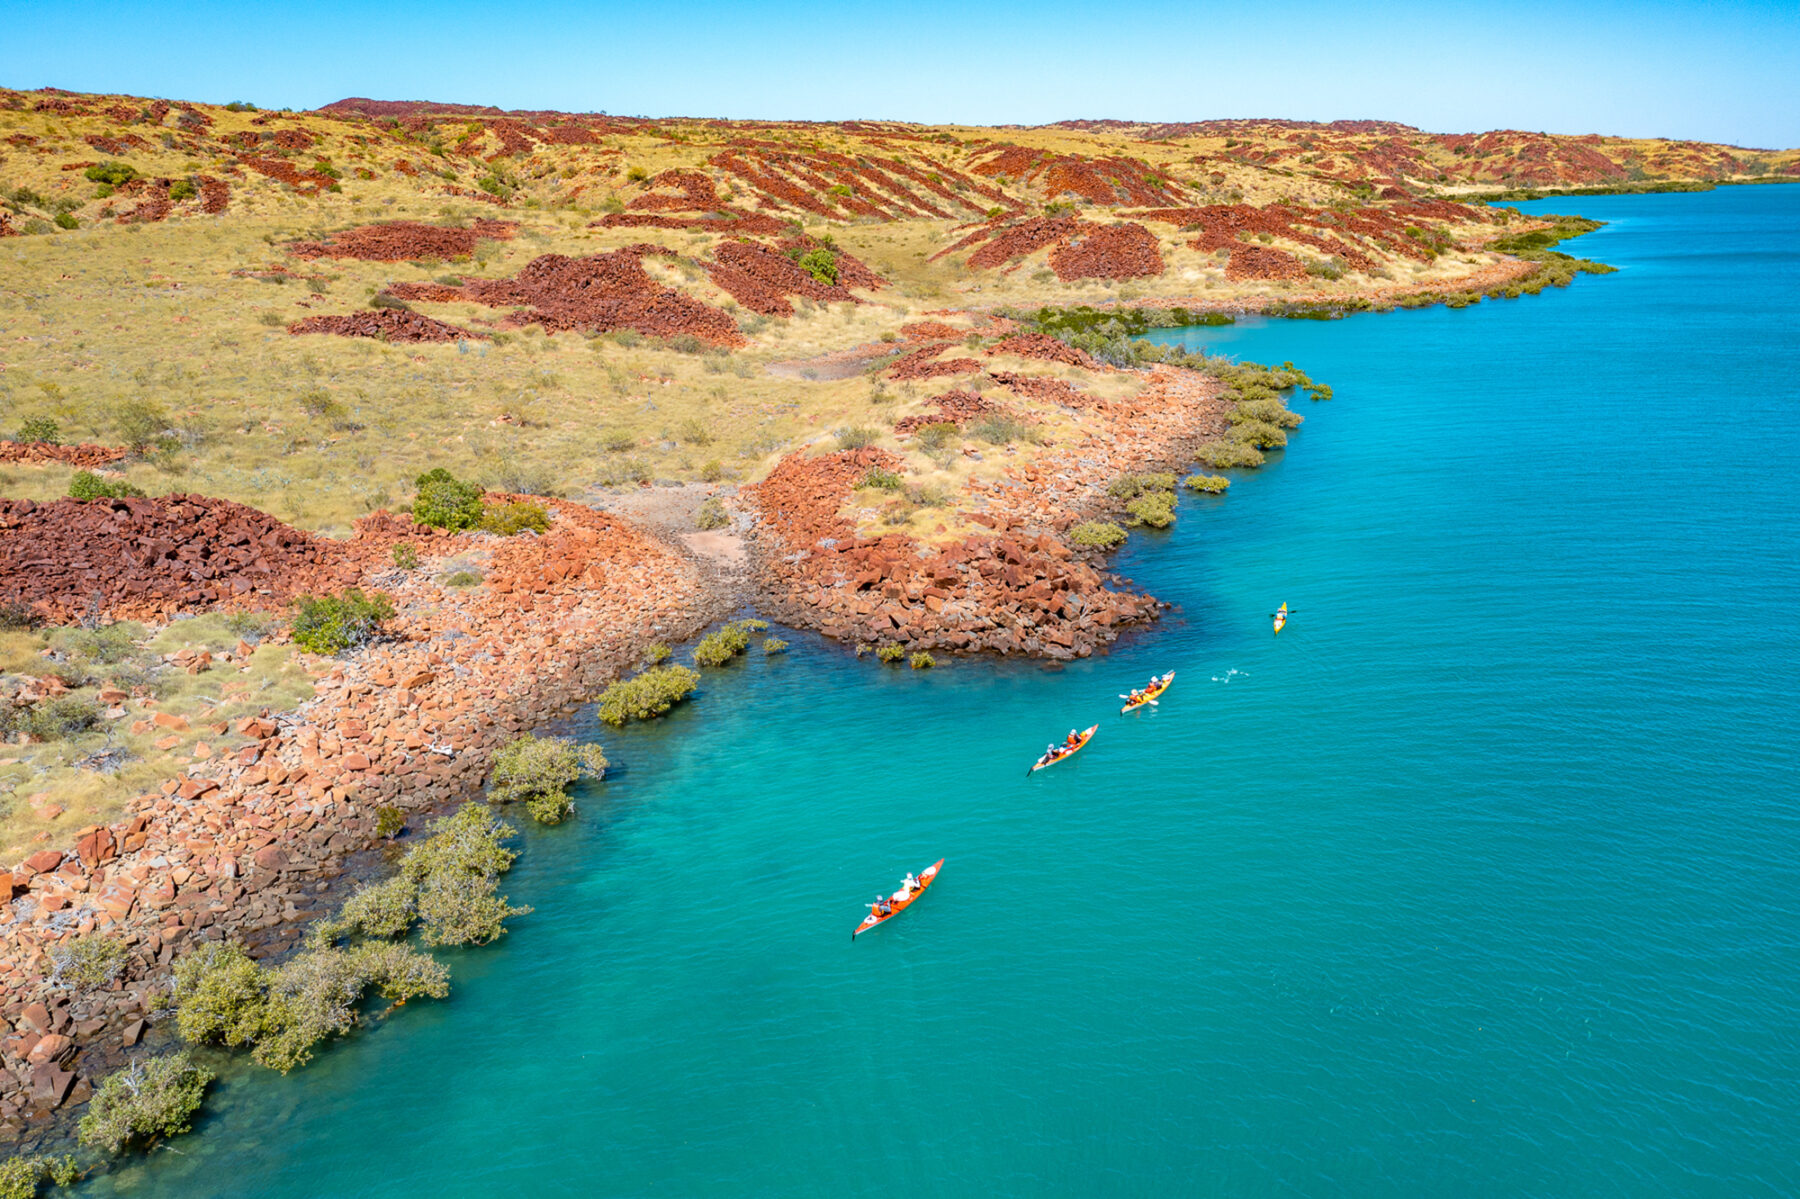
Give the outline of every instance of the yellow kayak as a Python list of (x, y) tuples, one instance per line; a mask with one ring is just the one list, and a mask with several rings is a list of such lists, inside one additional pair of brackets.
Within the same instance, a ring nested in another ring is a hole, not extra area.
[(1285, 601), (1273, 616), (1273, 630), (1277, 635), (1281, 632), (1288, 620), (1289, 610)]

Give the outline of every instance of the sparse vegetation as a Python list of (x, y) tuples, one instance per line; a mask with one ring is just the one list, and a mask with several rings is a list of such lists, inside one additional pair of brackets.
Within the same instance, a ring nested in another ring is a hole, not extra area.
[(1230, 480), (1222, 476), (1195, 473), (1183, 479), (1182, 484), (1185, 488), (1207, 494), (1222, 494), (1230, 487)]
[(906, 656), (906, 651), (902, 646), (896, 643), (891, 643), (881, 646), (876, 652), (876, 657), (883, 663), (892, 664), (902, 661)]
[(722, 666), (743, 652), (748, 647), (751, 633), (764, 631), (768, 627), (766, 622), (750, 619), (729, 623), (703, 638), (693, 651), (693, 659), (697, 665), (708, 667)]
[(551, 523), (549, 514), (544, 505), (526, 501), (484, 505), (477, 527), (483, 531), (504, 537), (514, 536), (524, 532), (541, 534), (548, 531)]
[(22, 443), (34, 443), (52, 445), (60, 444), (60, 426), (56, 420), (46, 417), (32, 417), (21, 421), (15, 440)]
[(928, 652), (921, 651), (911, 654), (909, 663), (912, 670), (923, 670), (930, 669), (935, 666), (935, 660)]
[(53, 947), (48, 954), (50, 968), (48, 975), (51, 985), (68, 987), (79, 994), (107, 987), (124, 968), (128, 956), (125, 945), (116, 939), (97, 933), (76, 936)]

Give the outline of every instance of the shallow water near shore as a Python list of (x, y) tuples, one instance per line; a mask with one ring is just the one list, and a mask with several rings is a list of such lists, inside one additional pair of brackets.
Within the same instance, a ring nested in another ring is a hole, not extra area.
[[(1525, 206), (1614, 222), (1565, 248), (1623, 268), (1532, 299), (1318, 322), (1266, 322), (1161, 334), (1263, 362), (1290, 359), (1336, 389), (1281, 454), (1217, 499), (1186, 496), (1173, 531), (1134, 537), (1118, 568), (1178, 608), (1104, 657), (1061, 668), (970, 660), (925, 673), (883, 668), (801, 633), (788, 654), (709, 673), (703, 696), (658, 725), (619, 733), (578, 722), (618, 764), (568, 826), (527, 830), (507, 893), (537, 908), (498, 946), (452, 955), (453, 999), (416, 1005), (288, 1077), (245, 1071), (216, 1092), (199, 1134), (88, 1189), (132, 1196), (792, 1195), (1793, 1195), (1800, 1183), (1800, 836), (1794, 763), (1800, 647), (1800, 187), (1735, 187), (1702, 194), (1556, 199)], [(942, 856), (939, 882), (903, 917), (850, 943), (867, 899)], [(1097, 738), (1078, 758), (1026, 779), (1045, 742), (1098, 719)], [(1180, 673), (1159, 708), (1120, 718), (1116, 693), (1169, 667)], [(1278, 639), (1267, 615), (1285, 600), (1296, 614)]]

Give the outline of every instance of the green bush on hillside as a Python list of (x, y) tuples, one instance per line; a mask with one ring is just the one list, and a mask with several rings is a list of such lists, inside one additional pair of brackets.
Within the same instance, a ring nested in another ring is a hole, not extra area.
[(630, 679), (612, 683), (598, 698), (598, 717), (610, 725), (621, 726), (633, 719), (646, 720), (667, 712), (677, 703), (689, 696), (699, 686), (700, 674), (684, 666), (668, 666), (650, 669)]
[(696, 527), (701, 530), (714, 530), (727, 527), (731, 524), (731, 518), (725, 510), (721, 499), (715, 495), (703, 501), (698, 510), (696, 517)]
[(84, 172), (85, 179), (115, 188), (138, 177), (139, 173), (135, 168), (125, 163), (114, 161), (108, 161), (88, 166)]
[(417, 491), (412, 507), (413, 518), (419, 523), (456, 532), (476, 527), (483, 518), (482, 488), (476, 484), (460, 481), (443, 468), (435, 468), (417, 477), (415, 484)]
[(836, 255), (824, 247), (818, 247), (804, 254), (797, 264), (818, 282), (827, 286), (837, 285), (839, 275)]
[(50, 949), (47, 956), (51, 967), (48, 980), (52, 986), (67, 986), (78, 993), (90, 992), (109, 985), (125, 966), (128, 952), (123, 942), (96, 932), (70, 938)]
[(548, 531), (551, 521), (545, 505), (527, 501), (520, 501), (484, 506), (477, 526), (483, 531), (502, 536), (512, 536), (528, 531), (540, 534)]
[(35, 443), (51, 445), (60, 444), (60, 426), (54, 419), (43, 417), (33, 417), (22, 421), (15, 440), (22, 443)]
[(295, 614), (289, 628), (296, 645), (310, 653), (333, 654), (363, 647), (380, 637), (383, 623), (396, 614), (391, 598), (381, 593), (366, 595), (353, 587), (338, 596), (302, 596), (295, 600)]
[(68, 491), (69, 497), (81, 501), (133, 497), (144, 497), (144, 491), (124, 480), (109, 480), (89, 470), (78, 470), (71, 478)]

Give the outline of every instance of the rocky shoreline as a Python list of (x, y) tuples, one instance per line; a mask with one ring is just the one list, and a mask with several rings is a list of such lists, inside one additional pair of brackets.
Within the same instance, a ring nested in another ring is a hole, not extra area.
[[(11, 902), (0, 909), (0, 1008), (12, 1032), (0, 1044), (0, 1130), (29, 1147), (64, 1128), (66, 1115), (143, 1035), (171, 963), (195, 940), (235, 937), (265, 956), (296, 946), (305, 925), (335, 903), (332, 883), (347, 857), (377, 845), (375, 807), (391, 805), (416, 820), (478, 793), (493, 747), (563, 714), (640, 661), (647, 643), (687, 638), (724, 611), (732, 599), (708, 588), (692, 558), (606, 514), (551, 500), (556, 519), (545, 536), (502, 539), (438, 535), (382, 513), (360, 530), (361, 554), (404, 536), (429, 556), (484, 554), (486, 587), (450, 595), (422, 573), (363, 566), (362, 583), (389, 591), (398, 607), (391, 639), (342, 661), (316, 661), (317, 694), (294, 713), (268, 713), (221, 732), (239, 744), (133, 801), (124, 819), (80, 830), (72, 847), (42, 849), (0, 876)], [(128, 965), (110, 988), (81, 997), (47, 981), (46, 954), (59, 942), (96, 930), (128, 946)]]

